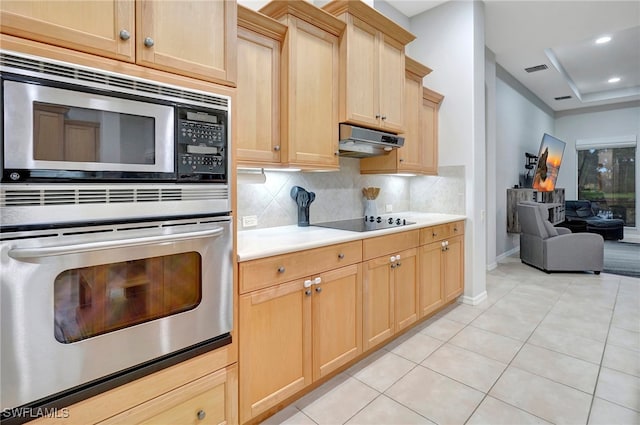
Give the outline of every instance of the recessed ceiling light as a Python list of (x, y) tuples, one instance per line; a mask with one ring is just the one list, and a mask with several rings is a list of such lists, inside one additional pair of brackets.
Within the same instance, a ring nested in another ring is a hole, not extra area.
[(620, 81), (622, 79), (618, 77), (613, 77), (608, 80), (608, 83), (616, 83)]
[(596, 44), (604, 44), (610, 42), (612, 38), (609, 36), (603, 36), (597, 39), (596, 40)]

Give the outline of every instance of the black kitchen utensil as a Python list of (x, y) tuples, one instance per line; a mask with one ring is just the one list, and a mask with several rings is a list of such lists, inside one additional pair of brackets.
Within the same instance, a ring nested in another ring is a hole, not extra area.
[(315, 193), (306, 191), (304, 188), (297, 186), (293, 186), (290, 193), (291, 198), (295, 201), (298, 207), (298, 226), (303, 227), (309, 226), (309, 207), (311, 203), (315, 200)]

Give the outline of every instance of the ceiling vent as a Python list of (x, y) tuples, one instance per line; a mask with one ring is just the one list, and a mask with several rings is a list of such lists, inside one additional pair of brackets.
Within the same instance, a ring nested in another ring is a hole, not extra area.
[(565, 96), (556, 97), (553, 99), (558, 100), (565, 100), (570, 99), (573, 97), (569, 95), (567, 95)]
[(526, 68), (525, 69), (526, 72), (530, 73), (540, 71), (547, 69), (548, 69), (548, 66), (546, 64), (542, 64), (540, 65), (534, 66)]

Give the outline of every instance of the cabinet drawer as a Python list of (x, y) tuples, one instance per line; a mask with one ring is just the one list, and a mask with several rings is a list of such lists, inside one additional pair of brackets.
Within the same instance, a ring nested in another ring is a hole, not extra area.
[(420, 240), (419, 235), (419, 230), (415, 230), (388, 235), (363, 240), (363, 256), (364, 260), (367, 260), (384, 255), (391, 254), (418, 246)]
[(103, 425), (135, 424), (144, 425), (175, 424), (226, 424), (235, 423), (237, 418), (237, 368), (235, 364), (227, 367), (160, 396), (99, 423)]
[(462, 234), (464, 234), (464, 221), (458, 221), (456, 222), (448, 223), (421, 229), (420, 232), (420, 245), (425, 245), (437, 241), (445, 239)]
[(357, 241), (351, 242), (286, 254), (239, 263), (240, 294), (303, 277), (340, 267), (362, 262), (362, 241)]

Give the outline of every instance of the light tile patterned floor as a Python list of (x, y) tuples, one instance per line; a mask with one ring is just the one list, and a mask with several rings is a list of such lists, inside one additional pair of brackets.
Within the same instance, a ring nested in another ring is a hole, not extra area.
[(263, 424), (374, 424), (378, 425), (427, 424), (453, 425), (458, 424), (640, 424), (640, 280), (621, 276), (559, 273), (549, 275), (520, 263), (518, 259), (509, 259), (487, 275), (488, 299), (480, 306), (453, 305), (384, 347), (267, 420)]

